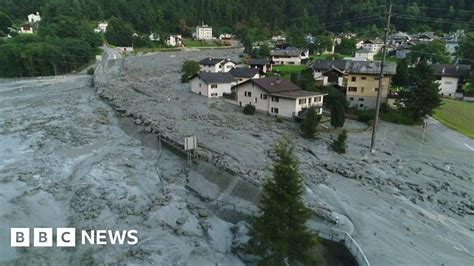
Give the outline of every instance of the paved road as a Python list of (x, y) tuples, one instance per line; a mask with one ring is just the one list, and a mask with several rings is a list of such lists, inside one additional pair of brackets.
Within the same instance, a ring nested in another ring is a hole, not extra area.
[(102, 48), (104, 51), (104, 59), (107, 60), (112, 60), (121, 59), (122, 57), (121, 53), (115, 49), (107, 47), (108, 46), (103, 46)]

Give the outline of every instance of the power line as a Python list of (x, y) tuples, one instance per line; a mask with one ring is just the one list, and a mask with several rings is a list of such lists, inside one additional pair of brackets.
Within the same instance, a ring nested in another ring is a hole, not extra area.
[(421, 21), (439, 23), (450, 24), (454, 24), (458, 25), (460, 24), (467, 25), (473, 27), (474, 27), (474, 22), (467, 22), (450, 20), (433, 18), (428, 17), (416, 16), (412, 16), (396, 14), (394, 18), (397, 19), (397, 18), (404, 19), (413, 20), (417, 20)]
[[(423, 6), (418, 6), (419, 9), (428, 9), (433, 10), (446, 11), (446, 9), (444, 8), (429, 7)], [(474, 13), (474, 10), (466, 10), (458, 9), (454, 9), (455, 12), (459, 12)], [(399, 7), (405, 9), (408, 7), (406, 6), (399, 5), (395, 5), (393, 6)]]

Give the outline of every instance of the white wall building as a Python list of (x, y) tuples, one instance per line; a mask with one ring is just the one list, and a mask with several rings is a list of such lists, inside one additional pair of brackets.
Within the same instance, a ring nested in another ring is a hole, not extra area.
[(104, 21), (97, 24), (99, 25), (93, 30), (97, 33), (105, 33), (107, 30), (108, 26), (108, 22)]
[(358, 50), (355, 52), (354, 60), (359, 61), (373, 61), (374, 59), (375, 53), (367, 49), (363, 48)]
[(36, 12), (36, 14), (32, 14), (28, 15), (28, 22), (31, 23), (36, 23), (41, 21), (41, 17), (39, 12)]
[(165, 44), (166, 46), (175, 47), (181, 47), (182, 45), (182, 36), (180, 35), (169, 35), (171, 36), (167, 36), (165, 40)]
[(257, 110), (269, 113), (271, 115), (289, 118), (301, 117), (306, 109), (313, 106), (317, 107), (319, 114), (322, 114), (322, 108), (324, 95), (319, 93), (304, 91), (294, 84), (287, 80), (275, 77), (266, 77), (268, 78), (251, 79), (245, 82), (235, 86), (231, 89), (236, 92), (236, 103), (242, 107), (248, 104), (255, 106)]
[(293, 48), (289, 47), (290, 48), (282, 49), (276, 49), (271, 51), (272, 61), (273, 61), (275, 65), (300, 65), (304, 63), (305, 63), (305, 61), (309, 59), (309, 50), (305, 50)]
[(211, 72), (215, 73), (220, 72), (227, 72), (236, 67), (236, 63), (235, 63), (229, 59), (215, 58), (206, 58), (199, 61), (199, 63), (201, 68), (200, 70), (204, 72)]
[(203, 23), (201, 26), (197, 26), (196, 29), (196, 39), (201, 40), (212, 40), (213, 38), (213, 29), (207, 25)]
[(209, 98), (213, 98), (222, 97), (224, 93), (231, 94), (231, 87), (236, 84), (234, 77), (228, 73), (217, 73), (205, 72), (201, 72), (191, 78), (191, 91), (199, 95), (205, 96)]
[(30, 25), (24, 25), (20, 27), (20, 33), (27, 34), (33, 34), (34, 32), (33, 27)]
[(383, 42), (382, 42), (378, 40), (371, 41), (373, 40), (368, 40), (363, 42), (361, 47), (366, 49), (373, 53), (378, 54), (381, 50), (383, 46)]
[(438, 64), (433, 64), (432, 67), (434, 71), (435, 75), (440, 86), (440, 95), (447, 97), (456, 97), (457, 93), (461, 93), (464, 85), (470, 74), (471, 67), (470, 65)]

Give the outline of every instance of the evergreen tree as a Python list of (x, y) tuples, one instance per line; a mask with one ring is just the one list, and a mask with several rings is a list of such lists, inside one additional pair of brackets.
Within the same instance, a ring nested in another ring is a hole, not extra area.
[(406, 87), (410, 85), (410, 80), (409, 73), (408, 64), (407, 60), (403, 60), (397, 65), (396, 74), (393, 78), (393, 85), (395, 86), (402, 87)]
[(110, 18), (109, 23), (105, 36), (108, 42), (113, 45), (119, 46), (123, 46), (127, 47), (132, 46), (133, 42), (133, 30), (131, 26), (123, 20), (116, 18)]
[(345, 110), (344, 103), (340, 101), (336, 101), (331, 108), (331, 125), (336, 128), (343, 127), (343, 126), (345, 122)]
[(346, 149), (347, 131), (345, 130), (343, 130), (338, 136), (336, 140), (334, 140), (330, 147), (331, 147), (331, 149), (339, 154), (343, 154), (346, 153)]
[(303, 120), (300, 125), (300, 128), (302, 132), (303, 137), (308, 138), (314, 138), (315, 135), (317, 131), (317, 127), (321, 121), (321, 117), (318, 113), (315, 107), (311, 107), (306, 110)]
[(441, 105), (441, 97), (439, 94), (439, 85), (436, 80), (433, 70), (427, 63), (425, 60), (421, 60), (416, 66), (411, 76), (411, 83), (414, 86), (401, 90), (398, 101), (398, 105), (416, 121), (418, 121), (428, 115), (432, 115), (434, 109)]
[(181, 71), (183, 73), (182, 76), (182, 82), (184, 83), (189, 81), (189, 78), (196, 74), (200, 71), (200, 66), (198, 62), (193, 60), (187, 60), (183, 63)]
[(259, 264), (264, 265), (294, 265), (300, 263), (304, 265), (312, 265), (316, 264), (316, 259), (313, 254), (313, 249), (317, 243), (317, 239), (316, 235), (310, 232), (306, 226), (307, 221), (311, 215), (311, 211), (304, 204), (302, 196), (304, 190), (301, 176), (298, 172), (298, 161), (294, 153), (294, 148), (290, 140), (285, 136), (275, 147), (276, 160), (273, 166), (273, 178), (268, 180), (263, 186), (263, 192), (259, 207), (261, 215), (253, 219), (251, 223), (250, 239), (248, 246), (250, 252), (260, 257)]
[(2, 12), (0, 12), (0, 34), (2, 33), (6, 35), (9, 33), (9, 29), (8, 28), (12, 26), (12, 22), (9, 16)]
[(356, 41), (353, 39), (342, 39), (341, 44), (337, 45), (336, 48), (336, 52), (342, 54), (349, 55), (353, 55), (356, 50)]

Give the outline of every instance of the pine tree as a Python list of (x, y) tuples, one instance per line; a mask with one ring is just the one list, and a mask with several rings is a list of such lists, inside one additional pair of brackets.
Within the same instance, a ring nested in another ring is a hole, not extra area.
[(439, 85), (436, 80), (433, 70), (427, 63), (425, 60), (421, 60), (416, 66), (411, 76), (411, 83), (415, 86), (401, 90), (398, 101), (398, 105), (416, 121), (419, 121), (428, 115), (432, 115), (434, 109), (440, 106), (442, 102), (439, 93)]
[(397, 65), (396, 74), (393, 78), (393, 85), (395, 86), (402, 87), (406, 87), (410, 85), (409, 72), (408, 68), (408, 64), (407, 60), (403, 60)]
[(310, 232), (306, 226), (306, 223), (312, 213), (304, 204), (302, 199), (303, 187), (302, 179), (298, 172), (298, 161), (294, 153), (294, 148), (290, 140), (285, 136), (275, 147), (274, 151), (277, 157), (273, 166), (273, 178), (268, 180), (263, 186), (263, 192), (259, 207), (261, 215), (252, 219), (250, 234), (251, 238), (248, 244), (248, 248), (251, 253), (260, 257), (259, 265), (285, 265), (286, 262), (293, 266), (298, 262), (307, 265), (313, 265), (317, 262), (313, 254), (313, 250), (317, 243), (317, 239), (316, 235)]
[(300, 127), (303, 137), (308, 138), (314, 138), (315, 135), (317, 131), (317, 126), (318, 126), (321, 119), (321, 117), (318, 113), (315, 107), (311, 107), (307, 109), (302, 122), (301, 121)]
[(331, 125), (336, 128), (343, 127), (343, 126), (345, 122), (345, 112), (344, 103), (340, 101), (335, 101), (335, 102), (331, 108)]
[(338, 136), (336, 140), (334, 140), (330, 147), (331, 147), (331, 149), (339, 154), (343, 154), (346, 153), (346, 149), (347, 131), (345, 130), (343, 130)]

